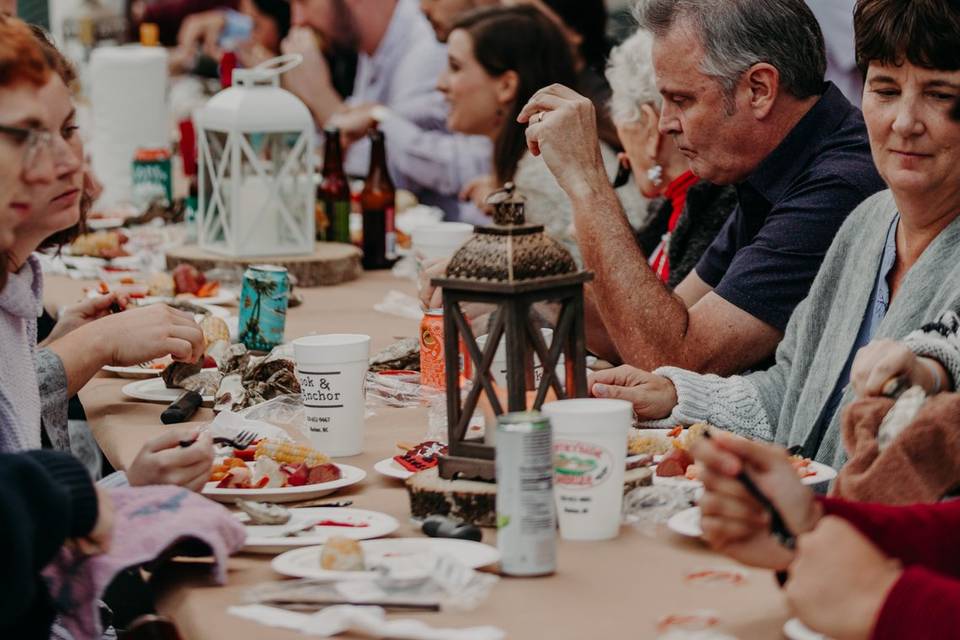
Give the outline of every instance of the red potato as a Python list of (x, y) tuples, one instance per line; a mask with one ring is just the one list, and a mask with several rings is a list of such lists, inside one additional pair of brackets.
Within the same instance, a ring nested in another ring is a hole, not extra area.
[(656, 475), (660, 477), (671, 477), (684, 476), (688, 468), (694, 461), (692, 457), (687, 451), (675, 447), (671, 452), (667, 454), (657, 466), (656, 471)]
[(175, 285), (175, 290), (177, 294), (187, 293), (195, 295), (206, 282), (205, 276), (198, 270), (193, 265), (182, 263), (175, 268), (171, 274)]

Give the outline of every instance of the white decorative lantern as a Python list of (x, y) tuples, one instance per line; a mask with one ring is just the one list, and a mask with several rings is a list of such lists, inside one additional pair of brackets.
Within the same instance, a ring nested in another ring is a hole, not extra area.
[(302, 62), (298, 54), (273, 59), (251, 69), (236, 69), (233, 73), (233, 86), (214, 95), (196, 115), (199, 161), (198, 241), (202, 249), (237, 257), (311, 254), (315, 245), (314, 124), (309, 110), (299, 98), (279, 86), (279, 75)]

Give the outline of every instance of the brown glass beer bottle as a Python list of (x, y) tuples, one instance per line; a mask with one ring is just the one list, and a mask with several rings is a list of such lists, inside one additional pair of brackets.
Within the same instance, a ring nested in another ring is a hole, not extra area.
[(390, 268), (396, 260), (395, 199), (395, 189), (387, 168), (384, 133), (377, 129), (372, 129), (368, 135), (372, 142), (370, 168), (361, 196), (361, 202), (363, 222), (363, 252), (362, 265), (365, 270)]

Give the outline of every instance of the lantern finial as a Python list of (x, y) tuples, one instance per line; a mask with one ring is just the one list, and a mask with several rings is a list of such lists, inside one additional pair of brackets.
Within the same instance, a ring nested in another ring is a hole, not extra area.
[(487, 202), (493, 209), (493, 222), (499, 226), (521, 226), (525, 224), (524, 199), (515, 189), (514, 183), (506, 182), (502, 189), (495, 191), (487, 198)]

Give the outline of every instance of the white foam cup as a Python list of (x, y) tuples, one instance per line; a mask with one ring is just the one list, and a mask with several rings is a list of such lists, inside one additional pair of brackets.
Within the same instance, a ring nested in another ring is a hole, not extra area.
[[(491, 372), (497, 385), (505, 390), (507, 386), (506, 336), (502, 336), (491, 365)], [(534, 374), (534, 384), (539, 385), (543, 375), (543, 368), (538, 355), (534, 352), (533, 358)], [(562, 353), (557, 361), (556, 372), (558, 380), (562, 386), (565, 380), (565, 360)], [(548, 349), (552, 346), (553, 330), (549, 328), (542, 328), (541, 333), (545, 344)], [(477, 346), (482, 352), (486, 345), (487, 335), (481, 335), (476, 338)]]
[(472, 235), (474, 228), (472, 224), (457, 222), (438, 222), (433, 224), (422, 225), (413, 229), (411, 233), (411, 242), (415, 253), (420, 260), (431, 260), (451, 257)]
[(564, 400), (543, 404), (542, 411), (550, 420), (553, 430), (554, 452), (554, 484), (560, 533), (562, 538), (570, 540), (607, 540), (618, 536), (620, 526), (628, 432), (632, 424), (633, 408), (630, 403), (622, 400), (588, 398)]
[(356, 334), (327, 334), (303, 337), (292, 342), (305, 413), (305, 423), (313, 447), (332, 457), (344, 457), (362, 454), (365, 410), (364, 384), (369, 362), (370, 336)]

